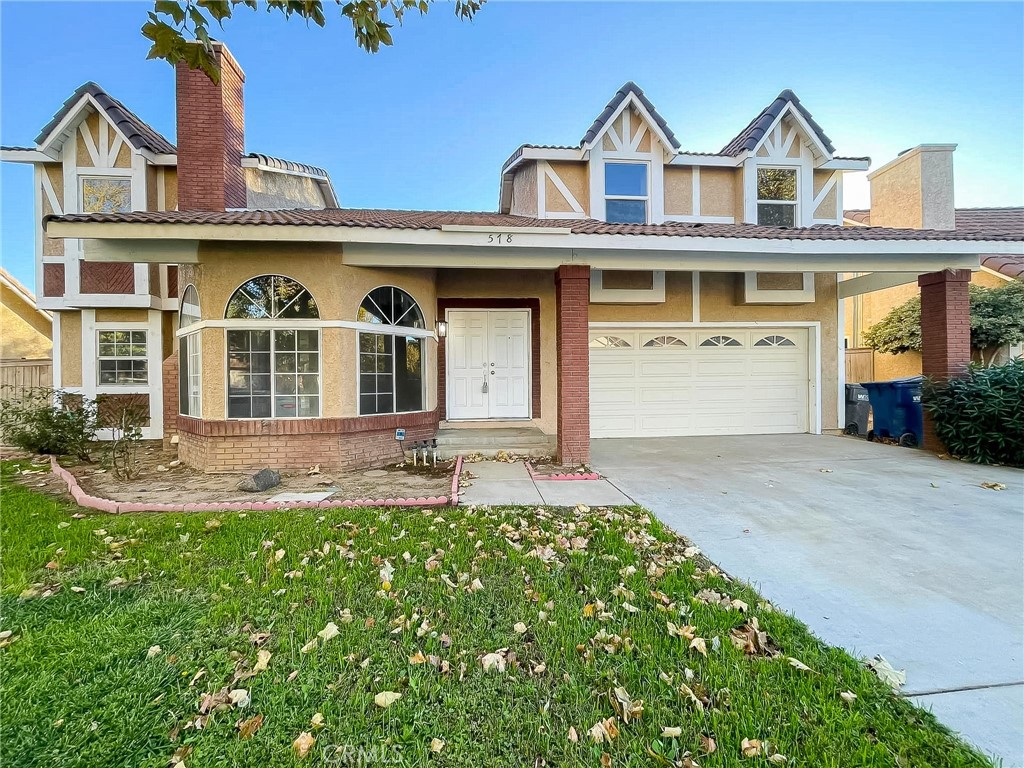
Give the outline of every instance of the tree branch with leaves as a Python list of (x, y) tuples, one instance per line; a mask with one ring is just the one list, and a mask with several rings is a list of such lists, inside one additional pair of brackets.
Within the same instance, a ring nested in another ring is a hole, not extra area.
[[(980, 353), (984, 364), (991, 364), (1002, 347), (1024, 343), (1024, 282), (1013, 281), (996, 288), (987, 288), (975, 285), (969, 285), (970, 296), (971, 347)], [(872, 326), (864, 335), (865, 345), (883, 353), (896, 354), (921, 350), (921, 302), (919, 296), (915, 296), (894, 308), (878, 323)]]
[[(319, 0), (156, 0), (148, 21), (142, 27), (142, 35), (153, 43), (147, 58), (161, 58), (174, 65), (183, 60), (190, 68), (203, 71), (215, 82), (219, 82), (219, 71), (210, 30), (214, 22), (221, 29), (239, 7), (255, 11), (262, 5), (267, 12), (281, 13), (287, 19), (298, 17), (321, 28), (327, 25), (324, 3)], [(424, 16), (436, 0), (334, 0), (342, 17), (350, 20), (357, 45), (368, 53), (377, 53), (382, 45), (391, 46), (393, 42), (391, 31), (395, 24), (401, 25), (405, 14), (413, 10)], [(464, 20), (471, 20), (487, 0), (452, 0), (455, 17)]]

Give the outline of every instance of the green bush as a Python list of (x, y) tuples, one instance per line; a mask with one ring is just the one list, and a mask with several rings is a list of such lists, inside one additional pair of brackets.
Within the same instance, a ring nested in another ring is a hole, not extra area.
[(42, 454), (71, 455), (90, 462), (90, 449), (98, 426), (96, 401), (47, 388), (36, 388), (22, 392), (4, 392), (0, 405), (0, 429), (6, 442), (26, 450)]
[(988, 368), (972, 365), (964, 377), (939, 382), (927, 381), (923, 389), (923, 404), (933, 417), (937, 433), (952, 455), (978, 463), (1024, 467), (1024, 358), (1018, 357), (1003, 365)]

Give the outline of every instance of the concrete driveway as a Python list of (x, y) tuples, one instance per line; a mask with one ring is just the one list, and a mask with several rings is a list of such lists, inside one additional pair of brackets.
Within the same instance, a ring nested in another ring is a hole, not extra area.
[[(1024, 472), (938, 459), (929, 453), (842, 437), (786, 434), (777, 436), (621, 439), (593, 440), (591, 463), (620, 489), (701, 547), (707, 556), (735, 576), (750, 581), (767, 598), (804, 621), (821, 639), (859, 656), (883, 655), (898, 669), (907, 669), (906, 693), (985, 752), (1003, 759), (1005, 766), (1024, 766)], [(982, 482), (1004, 483), (1006, 490), (983, 489)]]

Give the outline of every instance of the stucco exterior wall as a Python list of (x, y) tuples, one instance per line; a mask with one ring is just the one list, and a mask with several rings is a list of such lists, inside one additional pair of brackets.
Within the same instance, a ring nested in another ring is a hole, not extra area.
[[(814, 218), (835, 220), (838, 215), (838, 186), (842, 183), (840, 178), (836, 184), (825, 196), (813, 213)], [(816, 197), (829, 181), (838, 172), (814, 170), (813, 175), (813, 193)]]
[(632, 322), (639, 321), (662, 322), (691, 322), (693, 318), (692, 291), (692, 273), (671, 271), (665, 274), (665, 301), (657, 304), (619, 304), (591, 303), (589, 307), (589, 321), (594, 322)]
[(148, 321), (148, 313), (146, 309), (128, 308), (97, 308), (95, 311), (95, 320), (99, 323), (114, 323), (118, 322), (127, 323), (142, 323)]
[(52, 348), (52, 323), (18, 295), (5, 286), (0, 286), (0, 359), (42, 359), (50, 357)]
[[(282, 274), (304, 284), (316, 301), (321, 320), (356, 321), (359, 304), (371, 289), (384, 285), (394, 285), (408, 292), (419, 303), (427, 329), (434, 328), (436, 308), (433, 270), (370, 269), (343, 265), (341, 247), (336, 245), (300, 244), (246, 243), (243, 250), (233, 243), (203, 243), (200, 249), (200, 262), (182, 273), (182, 286), (192, 282), (198, 287), (202, 319), (222, 320), (230, 294), (247, 279), (264, 274)], [(321, 334), (321, 416), (325, 418), (357, 416), (357, 330), (346, 328), (323, 328)], [(226, 419), (226, 365), (224, 328), (208, 328), (201, 331), (203, 378), (203, 418), (208, 420)], [(425, 344), (425, 410), (433, 410), (436, 402), (436, 342), (428, 339)]]
[(310, 178), (289, 174), (268, 172), (255, 168), (244, 168), (246, 186), (247, 208), (269, 210), (288, 208), (324, 208), (326, 203), (319, 186)]
[(666, 165), (664, 169), (664, 198), (665, 214), (667, 218), (677, 215), (693, 215), (693, 169), (689, 167), (678, 167)]
[(82, 386), (82, 328), (81, 313), (77, 311), (61, 311), (60, 316), (60, 348), (61, 370), (61, 387), (77, 387)]
[[(588, 174), (589, 164), (582, 162), (549, 161), (549, 166), (551, 170), (566, 186), (571, 194), (583, 209), (585, 215), (589, 215), (590, 208), (589, 201), (589, 179)], [(553, 185), (550, 181), (546, 190), (546, 199), (548, 210), (567, 212), (573, 210), (567, 202), (560, 208), (550, 206), (552, 198), (550, 191)], [(556, 189), (557, 197), (564, 201), (564, 197)]]
[(532, 422), (547, 434), (555, 434), (557, 430), (556, 322), (554, 273), (541, 270), (466, 270), (442, 269), (437, 272), (437, 297), (444, 298), (536, 298), (540, 300), (541, 358), (543, 362), (541, 373), (541, 417)]
[(532, 161), (523, 164), (513, 175), (510, 211), (511, 215), (532, 216), (537, 216), (537, 168), (536, 161)]
[(742, 209), (737, 210), (736, 206), (737, 192), (737, 187), (742, 187), (740, 180), (740, 170), (728, 168), (705, 167), (700, 170), (700, 191), (701, 195), (700, 206), (701, 215), (712, 216), (734, 216), (739, 221), (742, 216)]

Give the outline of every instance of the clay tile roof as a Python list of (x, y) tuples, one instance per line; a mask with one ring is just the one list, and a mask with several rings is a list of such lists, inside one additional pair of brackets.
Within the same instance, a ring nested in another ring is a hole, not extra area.
[(255, 160), (260, 164), (271, 168), (314, 176), (327, 180), (329, 180), (329, 175), (327, 171), (321, 168), (306, 164), (258, 153), (250, 153), (245, 157)]
[(985, 267), (1008, 277), (1024, 281), (1024, 256), (1016, 255), (983, 255), (981, 258), (981, 264)]
[(748, 224), (726, 224), (692, 223), (670, 221), (660, 224), (617, 224), (588, 219), (554, 221), (489, 212), (421, 211), (328, 208), (319, 210), (311, 209), (198, 212), (158, 211), (122, 213), (71, 214), (48, 218), (65, 222), (201, 225), (278, 225), (420, 230), (438, 230), (447, 225), (465, 225), (495, 227), (563, 227), (582, 235), (619, 235), (764, 239), (781, 240), (894, 241), (949, 240), (980, 241), (986, 240), (1023, 241), (1024, 235), (871, 227), (846, 227), (838, 225), (820, 225), (802, 228), (779, 228)]
[(870, 225), (870, 210), (866, 209), (850, 209), (843, 212), (844, 218), (865, 225)]
[[(1024, 207), (987, 207), (983, 208), (955, 208), (955, 228), (957, 232), (982, 234), (986, 236), (999, 235), (1010, 235), (1012, 239), (1024, 239)], [(844, 218), (866, 225), (871, 223), (871, 209), (844, 209)]]
[(675, 150), (679, 150), (681, 145), (664, 119), (639, 87), (630, 80), (619, 89), (601, 113), (596, 119), (580, 141), (580, 146), (593, 142), (623, 101), (631, 94), (637, 98), (655, 121)]
[(753, 151), (761, 139), (778, 116), (783, 111), (787, 104), (791, 104), (798, 111), (815, 133), (829, 154), (833, 154), (835, 150), (830, 140), (808, 111), (803, 106), (797, 96), (790, 89), (785, 89), (733, 139), (721, 150), (721, 154), (736, 156), (745, 151)]
[(79, 87), (64, 103), (51, 120), (40, 132), (36, 139), (36, 144), (41, 144), (85, 94), (91, 95), (110, 119), (119, 129), (136, 149), (144, 149), (159, 154), (176, 154), (176, 147), (149, 125), (143, 121), (120, 102), (111, 96), (96, 83), (90, 81)]

